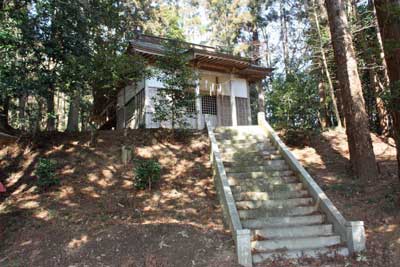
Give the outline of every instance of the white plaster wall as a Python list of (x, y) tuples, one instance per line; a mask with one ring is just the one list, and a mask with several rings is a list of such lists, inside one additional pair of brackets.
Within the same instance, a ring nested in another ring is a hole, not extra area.
[[(215, 85), (217, 76), (213, 76), (209, 74), (202, 74), (200, 81), (200, 88), (202, 93), (213, 95), (230, 95), (230, 83), (229, 85), (230, 77), (225, 75), (218, 76), (218, 80), (219, 84), (218, 86)], [(236, 77), (234, 77), (231, 82), (232, 83), (232, 87), (234, 91), (234, 95), (238, 97), (248, 98), (247, 87), (247, 82), (245, 79), (241, 79)]]
[(154, 105), (153, 98), (157, 93), (157, 88), (155, 87), (149, 87), (149, 84), (155, 84), (148, 81), (150, 80), (146, 80), (145, 97), (145, 124), (146, 128), (159, 128), (160, 124), (153, 121), (152, 119), (152, 115), (155, 111)]
[[(158, 127), (170, 128), (171, 126), (170, 122), (157, 123), (152, 120), (155, 111), (154, 104), (152, 98), (156, 96), (158, 88), (163, 88), (163, 83), (157, 80), (158, 79), (154, 77), (146, 80), (145, 85), (145, 118), (146, 128), (160, 128)], [(248, 98), (247, 80), (236, 77), (232, 81), (232, 87), (234, 91), (234, 96), (239, 97)], [(215, 77), (208, 75), (202, 75), (200, 82), (200, 86), (202, 93), (210, 94), (214, 95), (218, 93), (214, 90), (212, 93), (210, 90), (210, 83)], [(221, 75), (219, 78), (219, 82), (222, 83), (222, 90), (217, 94), (222, 95), (230, 95), (229, 84), (229, 75)], [(192, 128), (197, 128), (198, 123), (196, 118), (187, 118), (188, 121)], [(202, 115), (199, 127), (202, 128), (204, 127), (204, 119)], [(215, 116), (215, 127), (217, 124), (217, 116)], [(209, 82), (205, 82), (207, 79)]]
[(247, 85), (247, 81), (244, 79), (236, 79), (232, 81), (232, 86), (234, 93), (235, 97), (237, 97), (248, 98)]
[(152, 78), (146, 80), (146, 87), (164, 88), (164, 84), (157, 79), (156, 77), (152, 77)]

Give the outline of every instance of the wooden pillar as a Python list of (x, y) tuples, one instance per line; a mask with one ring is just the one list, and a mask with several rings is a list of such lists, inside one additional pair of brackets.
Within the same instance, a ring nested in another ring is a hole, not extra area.
[(248, 116), (248, 125), (252, 125), (252, 118), (251, 109), (250, 92), (250, 87), (248, 82), (246, 79), (246, 84), (247, 96), (247, 100)]
[(232, 119), (232, 126), (238, 126), (237, 117), (236, 101), (235, 94), (233, 88), (233, 84), (232, 86), (233, 80), (233, 74), (231, 73), (229, 82), (230, 92), (231, 111)]
[(218, 126), (222, 126), (222, 95), (218, 95), (217, 93), (217, 120)]
[(200, 86), (200, 75), (198, 71), (197, 72), (197, 76), (195, 92), (195, 104), (197, 123), (197, 128), (198, 130), (203, 129), (203, 125), (202, 120), (203, 122), (203, 117), (201, 105)]
[(255, 84), (258, 95), (258, 112), (264, 112), (265, 114), (265, 96), (264, 91), (262, 85), (262, 81), (257, 81)]

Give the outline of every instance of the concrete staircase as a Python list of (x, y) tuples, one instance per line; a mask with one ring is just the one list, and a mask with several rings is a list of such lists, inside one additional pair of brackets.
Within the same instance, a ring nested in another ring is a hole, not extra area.
[(339, 234), (335, 233), (333, 225), (328, 222), (325, 214), (321, 212), (317, 204), (301, 181), (290, 168), (278, 150), (272, 144), (259, 126), (241, 126), (237, 127), (222, 127), (214, 129), (214, 133), (239, 216), (242, 227), (251, 231), (251, 250), (253, 265), (279, 255), (290, 258), (297, 258), (305, 256), (316, 257), (322, 254), (334, 256), (338, 254), (346, 256), (350, 253), (347, 246), (343, 243)]

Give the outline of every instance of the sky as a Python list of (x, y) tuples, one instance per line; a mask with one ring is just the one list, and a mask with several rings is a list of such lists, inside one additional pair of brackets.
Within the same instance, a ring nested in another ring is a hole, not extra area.
[[(199, 0), (200, 4), (198, 8), (194, 9), (191, 7), (189, 1), (185, 0), (179, 0), (179, 5), (183, 11), (180, 15), (182, 26), (185, 32), (187, 41), (200, 44), (213, 45), (211, 41), (212, 33), (208, 30), (210, 27), (211, 21), (208, 15), (208, 11), (205, 7), (207, 6), (207, 0)], [(273, 63), (272, 67), (276, 68), (275, 73), (282, 73), (284, 72), (282, 44), (281, 39), (281, 33), (280, 20), (272, 21), (263, 29), (268, 38), (268, 44), (271, 52), (270, 56)], [(290, 34), (297, 35), (296, 40), (296, 45), (302, 46), (301, 41), (303, 39), (298, 37), (299, 33), (301, 35), (306, 26), (299, 22), (294, 22), (294, 31)], [(261, 48), (261, 53), (264, 53), (263, 59), (265, 58), (266, 48), (266, 41), (260, 31), (259, 37), (262, 45)], [(279, 12), (279, 8), (280, 2), (278, 1), (269, 8)], [(301, 57), (304, 51), (300, 50), (292, 55), (294, 57)], [(201, 23), (193, 26), (189, 22), (194, 19)], [(268, 64), (265, 60), (261, 64), (266, 65)], [(243, 3), (244, 3), (248, 0), (244, 0)]]

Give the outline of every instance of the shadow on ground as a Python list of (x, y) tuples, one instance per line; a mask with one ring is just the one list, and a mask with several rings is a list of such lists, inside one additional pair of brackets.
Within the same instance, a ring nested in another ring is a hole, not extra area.
[[(209, 158), (209, 145), (207, 136), (201, 132), (191, 132), (185, 137), (176, 138), (167, 130), (136, 130), (129, 132), (127, 136), (117, 131), (100, 131), (96, 147), (89, 147), (90, 134), (69, 135), (65, 134), (43, 134), (35, 142), (25, 139), (16, 144), (4, 147), (0, 150), (1, 164), (0, 181), (7, 185), (8, 193), (0, 198), (0, 235), (2, 239), (0, 246), (0, 266), (107, 266), (235, 266), (233, 243), (229, 234), (223, 228), (220, 207), (214, 190)], [(136, 157), (157, 159), (162, 167), (162, 179), (151, 191), (135, 190), (133, 179), (133, 164), (123, 165), (120, 160), (121, 145), (132, 146)], [(35, 185), (34, 167), (39, 157), (54, 159), (57, 163), (57, 175), (61, 180), (61, 185), (44, 192), (38, 190)]]

